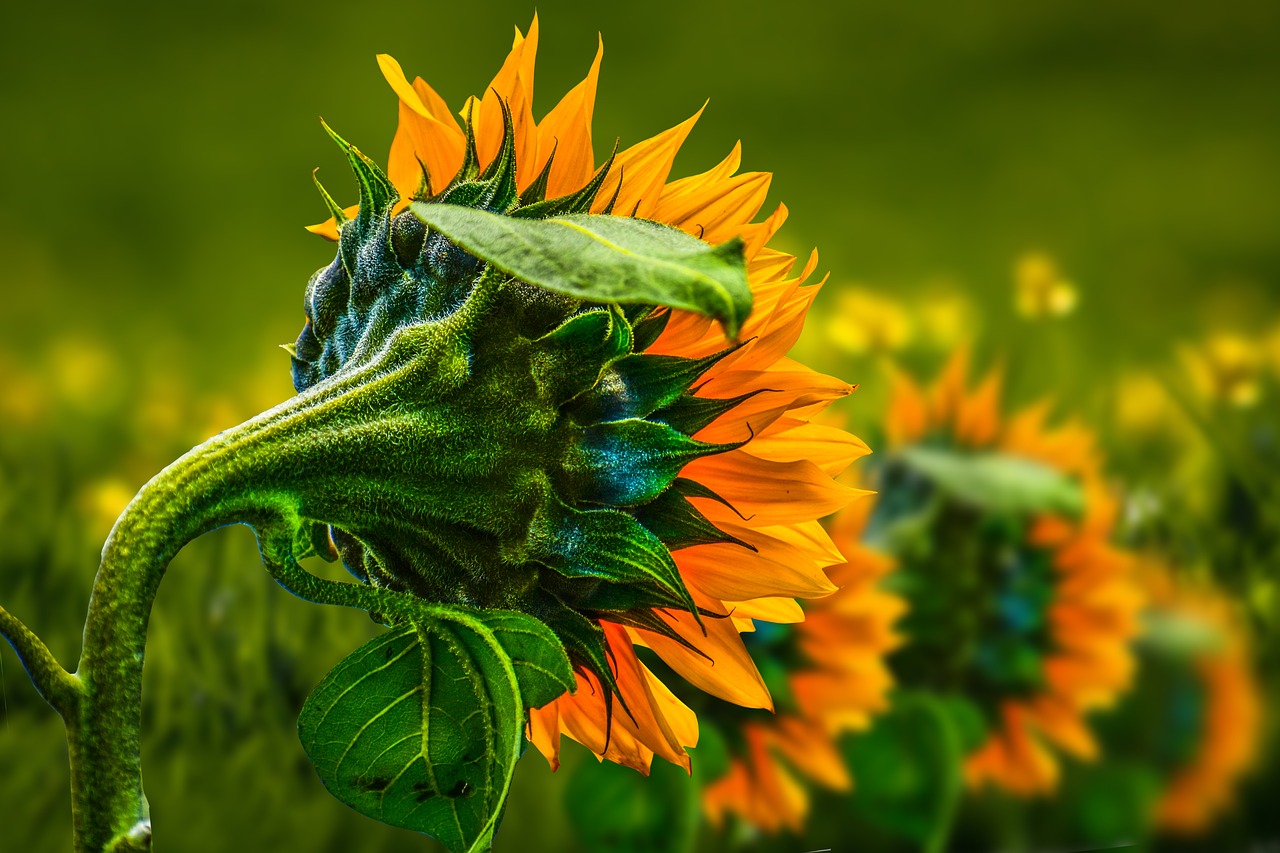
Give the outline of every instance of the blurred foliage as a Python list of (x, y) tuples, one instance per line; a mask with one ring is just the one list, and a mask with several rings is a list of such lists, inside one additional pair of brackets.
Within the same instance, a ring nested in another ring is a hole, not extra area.
[[(930, 373), (962, 341), (1006, 364), (1015, 401), (1051, 398), (1098, 429), (1116, 481), (1126, 488), (1125, 537), (1219, 583), (1248, 608), (1269, 707), (1280, 703), (1280, 493), (1280, 113), (1273, 105), (1280, 74), (1280, 6), (1255, 0), (1177, 6), (1160, 3), (820, 4), (682, 3), (654, 0), (643, 9), (543, 2), (538, 112), (583, 75), (601, 30), (607, 46), (596, 123), (597, 146), (647, 137), (713, 101), (676, 165), (679, 174), (701, 170), (743, 138), (746, 167), (776, 171), (771, 197), (791, 207), (782, 248), (822, 248), (822, 267), (835, 271), (795, 357), (863, 385), (842, 411), (855, 431), (879, 447), (889, 360)], [(0, 326), (0, 600), (43, 636), (64, 664), (74, 661), (97, 554), (114, 518), (145, 479), (190, 445), (290, 395), (287, 356), (272, 346), (296, 336), (305, 279), (333, 250), (300, 228), (323, 217), (308, 171), (341, 174), (340, 157), (316, 125), (320, 112), (357, 145), (380, 156), (393, 131), (395, 105), (372, 60), (382, 50), (431, 80), (452, 104), (480, 89), (532, 7), (514, 2), (341, 4), (325, 0), (303, 4), (18, 4), (0, 31), (0, 252), (6, 260)], [(432, 849), (431, 843), (363, 818), (329, 798), (306, 761), (294, 729), (303, 697), (345, 653), (375, 633), (367, 616), (299, 603), (267, 581), (248, 531), (231, 528), (198, 540), (175, 560), (153, 616), (146, 675), (145, 778), (162, 848), (182, 851)], [(36, 852), (67, 849), (69, 802), (62, 726), (31, 689), (9, 649), (0, 643), (0, 848)], [(964, 802), (954, 849), (1041, 849), (1127, 839), (1154, 783), (1143, 767), (1117, 763), (1101, 774), (1070, 767), (1064, 791), (1086, 790), (1095, 806), (1068, 812), (1055, 799), (1022, 804), (994, 795)], [(498, 844), (535, 850), (607, 849), (608, 832), (576, 842), (563, 806), (590, 787), (606, 817), (636, 780), (580, 781), (595, 763), (572, 747), (555, 775), (534, 755), (521, 762)], [(803, 838), (767, 839), (737, 826), (726, 841), (701, 829), (699, 848), (744, 850), (919, 849), (864, 806), (823, 793)], [(1280, 785), (1274, 720), (1240, 805), (1207, 840), (1162, 846), (1220, 851), (1280, 837), (1272, 801)], [(681, 803), (674, 783), (652, 812), (673, 825)], [(867, 796), (914, 780), (871, 774)]]

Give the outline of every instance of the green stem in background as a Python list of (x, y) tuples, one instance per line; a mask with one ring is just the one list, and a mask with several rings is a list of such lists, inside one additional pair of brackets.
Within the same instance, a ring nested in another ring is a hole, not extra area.
[(1260, 508), (1267, 505), (1261, 488), (1256, 480), (1251, 466), (1242, 461), (1234, 450), (1223, 438), (1220, 430), (1215, 429), (1200, 407), (1196, 406), (1182, 390), (1174, 378), (1166, 372), (1158, 374), (1158, 379), (1168, 395), (1189, 419), (1203, 438), (1218, 456), (1223, 466), (1240, 484)]
[(938, 752), (940, 757), (939, 772), (942, 786), (932, 828), (922, 848), (923, 853), (946, 853), (964, 791), (962, 771), (964, 756), (960, 736), (945, 707), (934, 696), (914, 692), (906, 698), (912, 707), (936, 727), (939, 743), (942, 747)]
[(28, 627), (0, 605), (0, 635), (10, 643), (40, 694), (64, 719), (73, 718), (81, 696), (81, 683), (79, 679), (64, 669), (45, 645)]

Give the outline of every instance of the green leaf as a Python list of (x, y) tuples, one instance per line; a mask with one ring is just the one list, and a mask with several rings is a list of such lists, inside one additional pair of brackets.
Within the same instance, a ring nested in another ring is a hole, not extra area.
[(1072, 478), (1048, 466), (1030, 459), (999, 453), (968, 453), (913, 446), (897, 454), (907, 465), (929, 478), (940, 488), (959, 500), (999, 513), (1025, 513), (1054, 512), (1076, 517), (1084, 511), (1084, 496), (1080, 484)]
[[(298, 721), (300, 739), (312, 763), (329, 791), (359, 812), (388, 824), (430, 834), (452, 851), (486, 850), (503, 806), (515, 764), (521, 753), (524, 716), (518, 676), (503, 644), (488, 625), (463, 610), (433, 608), (436, 617), (395, 629), (367, 643), (338, 664), (307, 699)], [(525, 627), (498, 617), (498, 631), (520, 651), (530, 641), (515, 632)], [(526, 676), (539, 698), (545, 694), (540, 675)]]
[(468, 252), (519, 279), (562, 294), (600, 303), (663, 305), (709, 315), (722, 322), (728, 335), (735, 338), (752, 305), (741, 240), (736, 238), (714, 247), (677, 229), (649, 221), (614, 216), (581, 214), (540, 220), (514, 218), (465, 207), (417, 201), (411, 207), (416, 217)]
[(510, 659), (517, 679), (521, 698), (525, 709), (541, 707), (574, 689), (576, 681), (564, 647), (553, 631), (539, 619), (514, 611), (484, 611), (479, 616)]

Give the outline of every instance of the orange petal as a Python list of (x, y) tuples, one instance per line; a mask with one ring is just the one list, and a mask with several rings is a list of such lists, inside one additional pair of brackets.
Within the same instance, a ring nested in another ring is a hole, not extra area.
[(601, 213), (618, 191), (617, 199), (613, 209), (617, 215), (631, 216), (634, 209), (637, 218), (651, 218), (677, 153), (705, 108), (705, 104), (692, 117), (670, 129), (619, 153), (612, 168), (591, 208), (592, 213)]
[(834, 790), (844, 791), (852, 788), (852, 780), (842, 757), (829, 736), (822, 729), (796, 717), (788, 715), (778, 717), (776, 724), (777, 731), (771, 740), (779, 752), (799, 770), (820, 784)]
[(566, 94), (538, 125), (538, 157), (535, 168), (531, 170), (533, 176), (539, 175), (554, 150), (555, 159), (548, 177), (547, 197), (552, 198), (568, 194), (581, 188), (587, 183), (595, 168), (592, 141), (592, 120), (600, 66), (603, 53), (603, 43), (601, 38), (595, 58), (585, 79)]
[(834, 592), (836, 588), (827, 578), (818, 564), (795, 549), (781, 544), (769, 553), (776, 555), (783, 551), (793, 559), (772, 559), (759, 551), (752, 551), (735, 544), (727, 543), (696, 546), (676, 551), (673, 555), (683, 577), (710, 596), (723, 600), (743, 601), (762, 597), (781, 596), (811, 598), (820, 597)]
[(403, 198), (407, 199), (418, 190), (421, 173), (419, 162), (427, 168), (435, 191), (442, 189), (456, 174), (462, 163), (465, 144), (465, 137), (445, 109), (443, 121), (436, 110), (443, 108), (443, 103), (431, 88), (419, 79), (410, 87), (399, 64), (390, 55), (380, 54), (377, 58), (382, 73), (399, 98), (399, 119), (388, 162), (388, 176)]
[[(754, 663), (729, 619), (704, 616), (705, 634), (692, 615), (686, 612), (658, 611), (680, 637), (703, 654), (693, 652), (677, 641), (652, 632), (636, 629), (628, 629), (657, 654), (674, 670), (693, 685), (711, 694), (744, 707), (772, 708), (772, 701)], [(691, 589), (697, 605), (719, 613), (725, 612), (719, 603)]]
[(557, 702), (554, 701), (538, 709), (529, 709), (529, 721), (526, 734), (529, 740), (545, 758), (553, 771), (557, 770), (560, 765), (559, 755), (560, 745), (560, 716)]
[(746, 526), (778, 525), (821, 518), (842, 508), (866, 492), (848, 487), (833, 480), (816, 465), (806, 460), (791, 462), (774, 462), (758, 458), (743, 450), (735, 450), (691, 461), (682, 471), (682, 475), (708, 487), (732, 506), (731, 510), (715, 500), (694, 498), (693, 502), (711, 521), (736, 519)]
[(512, 115), (517, 165), (517, 183), (521, 188), (531, 182), (538, 172), (532, 167), (537, 158), (537, 135), (532, 113), (534, 70), (538, 41), (538, 19), (535, 12), (527, 37), (523, 37), (517, 28), (512, 49), (503, 65), (481, 97), (478, 111), (474, 114), (477, 152), (482, 170), (496, 156), (501, 147), (504, 125), (501, 103), (505, 101)]
[(861, 439), (842, 429), (786, 418), (773, 423), (763, 434), (752, 440), (747, 448), (753, 455), (774, 461), (787, 462), (809, 459), (830, 476), (836, 476), (857, 459), (871, 453), (869, 448)]
[(745, 601), (726, 600), (724, 604), (736, 618), (756, 619), (778, 624), (793, 624), (805, 621), (805, 612), (793, 598), (758, 598)]

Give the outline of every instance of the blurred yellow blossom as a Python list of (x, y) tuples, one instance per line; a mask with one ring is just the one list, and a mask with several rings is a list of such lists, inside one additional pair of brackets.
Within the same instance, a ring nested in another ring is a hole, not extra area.
[(1180, 348), (1180, 354), (1194, 389), (1210, 403), (1223, 403), (1245, 409), (1256, 404), (1261, 396), (1263, 361), (1263, 352), (1258, 343), (1234, 332), (1219, 332), (1212, 335), (1199, 346), (1184, 346)]
[(108, 477), (90, 485), (80, 494), (80, 505), (82, 513), (95, 539), (104, 539), (111, 530), (116, 520), (133, 497), (137, 489), (117, 477)]
[(48, 395), (40, 382), (20, 367), (16, 361), (5, 353), (0, 353), (0, 376), (4, 377), (0, 384), (0, 417), (6, 425), (18, 424), (29, 425), (37, 422), (43, 418), (48, 408)]
[(1271, 371), (1276, 379), (1280, 381), (1280, 322), (1277, 322), (1268, 334), (1264, 344)]
[(948, 351), (976, 337), (978, 324), (978, 316), (970, 300), (955, 286), (943, 285), (929, 289), (919, 301), (915, 312), (921, 335), (924, 341), (935, 348)]
[(1181, 412), (1169, 397), (1165, 388), (1157, 378), (1146, 372), (1133, 372), (1123, 376), (1117, 381), (1114, 408), (1114, 423), (1123, 433), (1146, 436), (1168, 431), (1174, 421), (1181, 418)]
[(1063, 277), (1055, 261), (1045, 254), (1033, 252), (1023, 255), (1014, 266), (1015, 304), (1019, 313), (1029, 318), (1060, 317), (1073, 313), (1079, 298), (1075, 285)]
[(120, 375), (118, 366), (112, 353), (94, 341), (78, 338), (64, 338), (55, 342), (49, 354), (48, 361), (51, 382), (63, 400), (81, 408), (98, 409), (106, 408), (120, 389)]
[(851, 288), (839, 292), (834, 313), (828, 321), (826, 328), (828, 339), (842, 349), (853, 354), (896, 352), (903, 348), (911, 339), (913, 330), (909, 316), (903, 306), (898, 302), (865, 289)]

